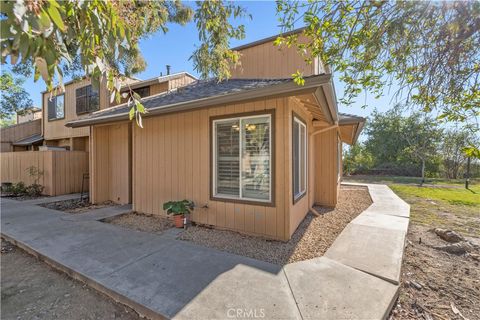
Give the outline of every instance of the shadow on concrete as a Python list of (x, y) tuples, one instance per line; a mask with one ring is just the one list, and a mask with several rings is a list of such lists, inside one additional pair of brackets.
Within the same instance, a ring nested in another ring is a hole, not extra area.
[(31, 252), (58, 266), (69, 274), (88, 282), (98, 289), (124, 303), (150, 310), (167, 318), (180, 317), (190, 318), (194, 316), (198, 318), (207, 317), (227, 318), (226, 306), (236, 307), (263, 308), (267, 317), (296, 318), (298, 311), (285, 277), (280, 266), (212, 249), (181, 241), (163, 238), (157, 235), (122, 228), (97, 221), (73, 221), (62, 219), (64, 213), (33, 205), (19, 205), (2, 202), (2, 235)]

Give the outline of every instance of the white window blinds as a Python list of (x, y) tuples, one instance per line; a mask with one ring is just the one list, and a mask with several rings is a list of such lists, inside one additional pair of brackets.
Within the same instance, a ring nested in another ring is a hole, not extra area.
[(216, 197), (262, 201), (271, 201), (271, 119), (270, 115), (247, 117), (214, 121), (214, 193)]

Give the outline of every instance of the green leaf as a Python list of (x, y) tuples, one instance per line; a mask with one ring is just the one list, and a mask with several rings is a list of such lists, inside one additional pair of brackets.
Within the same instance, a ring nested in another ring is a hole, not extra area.
[(50, 5), (47, 9), (47, 11), (51, 18), (55, 24), (61, 31), (65, 31), (65, 26), (63, 22), (62, 18), (58, 10), (54, 5)]
[(137, 100), (135, 100), (135, 104), (138, 112), (143, 113), (145, 113), (145, 109), (143, 105), (144, 104), (142, 104)]
[(129, 112), (129, 119), (130, 121), (134, 118), (135, 114), (135, 109), (136, 108), (132, 107)]
[(50, 83), (50, 76), (49, 76), (47, 64), (44, 58), (40, 57), (37, 57), (35, 60), (35, 64), (36, 68), (46, 83)]

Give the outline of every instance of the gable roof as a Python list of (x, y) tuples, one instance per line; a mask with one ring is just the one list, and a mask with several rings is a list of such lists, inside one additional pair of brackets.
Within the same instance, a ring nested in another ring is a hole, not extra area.
[[(218, 82), (216, 79), (196, 81), (190, 84), (171, 91), (143, 98), (142, 102), (145, 107), (147, 112), (146, 116), (150, 116), (158, 114), (175, 112), (213, 106), (226, 103), (230, 103), (243, 100), (282, 95), (292, 95), (305, 92), (316, 92), (318, 88), (324, 85), (331, 85), (331, 74), (313, 76), (305, 77), (305, 84), (302, 86), (297, 85), (291, 78), (285, 79), (231, 79)], [(95, 112), (79, 119), (66, 123), (66, 127), (77, 127), (88, 126), (94, 124), (111, 122), (116, 121), (127, 120), (130, 107), (127, 103)], [(330, 106), (330, 112), (335, 112), (331, 108), (336, 106)]]

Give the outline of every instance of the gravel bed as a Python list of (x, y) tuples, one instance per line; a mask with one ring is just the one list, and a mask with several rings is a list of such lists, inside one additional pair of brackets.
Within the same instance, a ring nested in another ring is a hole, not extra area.
[(73, 200), (68, 200), (53, 202), (52, 203), (40, 204), (40, 206), (55, 210), (62, 211), (70, 213), (82, 213), (101, 208), (112, 206), (116, 206), (119, 205), (111, 201), (107, 201), (99, 204), (94, 204), (90, 203), (88, 199), (71, 199)]
[(10, 194), (6, 194), (6, 193), (1, 195), (1, 198), (5, 198), (20, 201), (34, 200), (38, 199), (47, 198), (50, 196), (45, 195), (35, 196), (31, 196), (27, 195), (15, 196)]
[(134, 212), (130, 212), (122, 215), (107, 219), (104, 222), (110, 223), (116, 225), (135, 230), (140, 231), (155, 233), (160, 233), (164, 231), (174, 227), (173, 221), (165, 217), (157, 215), (150, 215)]
[(193, 242), (197, 244), (240, 255), (280, 265), (322, 256), (349, 222), (371, 205), (372, 201), (367, 189), (363, 187), (342, 186), (337, 206), (333, 208), (315, 208), (323, 214), (319, 217), (309, 213), (288, 242), (273, 241), (229, 231), (211, 229), (199, 226), (190, 227), (179, 234), (178, 239)]

